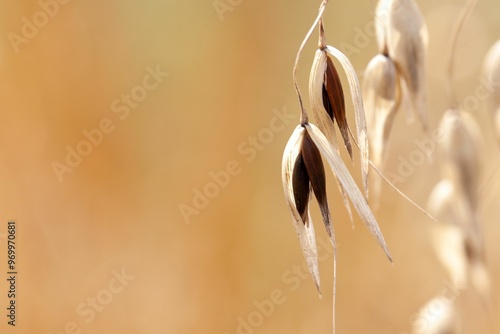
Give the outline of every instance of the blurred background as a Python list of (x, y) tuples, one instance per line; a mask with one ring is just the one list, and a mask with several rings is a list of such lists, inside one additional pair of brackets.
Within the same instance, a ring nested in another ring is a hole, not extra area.
[[(298, 120), (299, 109), (291, 78), (296, 51), (317, 12), (319, 1), (158, 1), (23, 1), (0, 2), (0, 143), (0, 271), (0, 309), (7, 312), (6, 237), (8, 220), (17, 221), (17, 327), (7, 326), (4, 313), (0, 327), (3, 333), (212, 333), (216, 334), (331, 333), (333, 259), (316, 205), (312, 205), (319, 246), (323, 299), (319, 298), (307, 271), (302, 270), (303, 258), (283, 195), (280, 172), (283, 149)], [(484, 135), (483, 177), (487, 179), (482, 216), (488, 270), (491, 277), (493, 306), (489, 315), (477, 294), (471, 289), (450, 292), (446, 273), (434, 254), (429, 233), (434, 223), (385, 185), (379, 208), (375, 213), (395, 262), (392, 266), (355, 213), (353, 230), (332, 177), (328, 174), (329, 197), (338, 245), (337, 333), (409, 333), (419, 309), (432, 298), (444, 294), (455, 299), (465, 333), (494, 333), (491, 318), (499, 318), (500, 244), (499, 206), (500, 186), (495, 175), (500, 149), (491, 126), (487, 100), (471, 109)], [(324, 17), (328, 43), (344, 51), (360, 74), (377, 51), (370, 0), (360, 1), (331, 1)], [(492, 0), (479, 1), (460, 39), (456, 55), (456, 89), (460, 100), (475, 94), (484, 55), (500, 36), (499, 3)], [(451, 29), (463, 2), (421, 0), (419, 4), (429, 29), (427, 92), (431, 129), (435, 129), (448, 106), (444, 95), (445, 57)], [(426, 138), (418, 123), (409, 124), (402, 109), (395, 119), (386, 172), (401, 176), (400, 167)], [(396, 185), (424, 207), (433, 187), (440, 179), (436, 161), (416, 164)], [(299, 68), (299, 82), (305, 94), (316, 43), (314, 36), (304, 51)], [(359, 160), (347, 164), (359, 185)], [(354, 124), (351, 102), (346, 91), (349, 123)]]

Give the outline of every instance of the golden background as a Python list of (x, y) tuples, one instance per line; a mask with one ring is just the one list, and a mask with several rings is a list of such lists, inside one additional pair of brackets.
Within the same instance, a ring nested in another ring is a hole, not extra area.
[[(323, 247), (320, 268), (324, 298), (319, 299), (311, 279), (289, 271), (304, 262), (283, 195), (280, 170), (283, 149), (298, 120), (299, 109), (291, 78), (296, 51), (317, 12), (319, 1), (219, 1), (232, 9), (218, 14), (212, 1), (74, 1), (62, 4), (33, 37), (14, 47), (9, 32), (22, 36), (23, 16), (31, 20), (42, 9), (36, 1), (0, 1), (0, 138), (0, 231), (5, 234), (8, 219), (17, 220), (18, 292), (17, 327), (7, 326), (6, 244), (1, 240), (0, 256), (0, 330), (5, 333), (173, 333), (177, 334), (203, 333), (331, 333), (332, 249)], [(337, 333), (409, 333), (415, 313), (426, 302), (447, 288), (446, 274), (434, 254), (429, 235), (433, 223), (385, 185), (377, 218), (395, 262), (392, 266), (356, 214), (353, 230), (330, 173), (329, 198), (338, 244)], [(447, 107), (444, 91), (446, 54), (451, 29), (463, 2), (419, 0), (429, 30), (428, 71), (428, 110), (433, 130)], [(491, 0), (480, 1), (465, 29), (457, 51), (456, 88), (460, 100), (475, 93), (484, 55), (500, 34), (499, 3)], [(328, 44), (357, 47), (349, 58), (360, 74), (377, 49), (371, 25), (371, 1), (331, 1), (324, 17)], [(500, 229), (498, 223), (499, 183), (488, 182), (482, 210), (487, 260), (493, 286), (493, 317), (499, 317)], [(394, 124), (387, 170), (396, 174), (400, 160), (419, 149), (414, 140), (426, 139), (418, 123), (407, 124), (405, 110), (400, 110)], [(67, 145), (74, 149), (85, 138), (82, 131), (95, 129), (107, 117), (115, 128), (70, 172), (64, 173), (60, 183), (52, 164), (65, 162)], [(470, 288), (455, 295), (465, 333), (492, 333), (491, 323), (479, 296)], [(123, 121), (112, 109), (112, 103), (142, 84), (148, 67), (169, 73)], [(431, 189), (439, 180), (437, 164), (424, 162), (399, 187), (424, 207)], [(474, 112), (484, 135), (485, 150), (484, 179), (495, 170), (500, 151), (490, 124), (486, 100)], [(227, 168), (229, 162), (236, 161), (238, 171), (187, 219), (181, 214), (182, 204), (192, 206), (195, 194), (213, 181), (211, 175)], [(316, 41), (314, 36), (305, 49), (299, 68), (299, 81), (307, 101), (307, 81)], [(284, 126), (251, 154), (241, 152), (273, 122)], [(106, 302), (91, 320), (78, 313), (78, 307), (92, 298)], [(110, 293), (117, 272), (125, 271), (129, 278), (119, 293)], [(328, 246), (316, 206), (312, 204), (318, 238)], [(272, 297), (280, 301), (257, 316), (258, 306)], [(359, 162), (347, 163), (359, 185)], [(296, 115), (281, 123), (274, 120), (277, 112)], [(354, 121), (349, 94), (346, 90), (349, 123)], [(256, 326), (239, 328), (249, 317)]]

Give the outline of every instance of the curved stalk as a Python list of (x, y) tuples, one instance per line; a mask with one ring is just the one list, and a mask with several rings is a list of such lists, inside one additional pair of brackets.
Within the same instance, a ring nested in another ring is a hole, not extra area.
[(454, 62), (455, 58), (454, 56), (456, 52), (457, 43), (465, 25), (478, 1), (479, 0), (469, 0), (464, 6), (461, 11), (453, 29), (451, 41), (450, 50), (448, 57), (447, 76), (448, 80), (447, 85), (447, 93), (450, 105), (450, 107), (454, 109), (458, 106), (458, 102), (453, 85), (453, 79), (455, 64)]
[(319, 12), (313, 24), (309, 30), (300, 46), (298, 51), (296, 57), (293, 69), (293, 80), (295, 89), (298, 97), (301, 110), (301, 124), (304, 124), (308, 122), (308, 115), (306, 110), (303, 104), (302, 96), (297, 80), (297, 73), (298, 65), (300, 58), (302, 52), (305, 45), (309, 39), (312, 33), (316, 27), (323, 14), (327, 4), (329, 0), (323, 0), (319, 8)]

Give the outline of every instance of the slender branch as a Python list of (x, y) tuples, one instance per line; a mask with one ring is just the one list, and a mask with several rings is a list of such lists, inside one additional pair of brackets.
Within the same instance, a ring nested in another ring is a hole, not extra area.
[(295, 63), (293, 69), (293, 80), (295, 89), (298, 97), (301, 110), (301, 123), (303, 124), (308, 122), (308, 115), (303, 103), (302, 96), (297, 80), (297, 72), (299, 60), (304, 47), (318, 23), (323, 14), (327, 4), (329, 0), (323, 0), (319, 8), (319, 12), (313, 24), (309, 30), (300, 46), (298, 51), (296, 57)]
[(335, 244), (333, 247), (333, 297), (332, 296), (333, 302), (332, 300), (333, 306), (333, 316), (332, 321), (333, 329), (333, 333), (336, 333), (336, 288), (337, 268), (337, 252)]
[(447, 79), (448, 77), (447, 88), (447, 93), (451, 108), (455, 108), (458, 106), (457, 97), (453, 85), (453, 79), (455, 64), (454, 60), (456, 60), (454, 56), (456, 52), (457, 43), (459, 38), (462, 33), (463, 29), (471, 14), (478, 1), (479, 0), (469, 0), (464, 6), (461, 11), (456, 21), (452, 32), (451, 39), (450, 51), (448, 56)]
[(398, 188), (389, 180), (387, 178), (374, 164), (370, 159), (369, 163), (374, 170), (392, 187), (395, 191), (409, 202), (415, 207), (427, 216), (428, 218), (436, 223), (440, 222), (428, 212), (411, 199)]

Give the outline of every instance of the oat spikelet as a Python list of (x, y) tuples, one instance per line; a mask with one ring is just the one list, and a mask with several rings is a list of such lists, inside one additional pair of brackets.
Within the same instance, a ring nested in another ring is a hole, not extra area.
[(319, 292), (320, 284), (317, 252), (314, 229), (309, 212), (309, 206), (312, 191), (317, 199), (322, 215), (325, 226), (335, 250), (335, 240), (326, 193), (326, 183), (321, 155), (327, 160), (332, 171), (339, 181), (363, 221), (385, 252), (389, 259), (391, 259), (387, 246), (373, 214), (366, 201), (337, 152), (321, 131), (314, 125), (307, 123), (297, 126), (285, 148), (282, 163), (282, 181), (286, 200), (292, 215), (292, 219), (308, 266)]
[(380, 50), (383, 50), (387, 44), (388, 54), (395, 64), (408, 92), (413, 112), (416, 112), (424, 130), (428, 131), (428, 121), (426, 111), (425, 70), (425, 64), (426, 52), (428, 41), (428, 34), (425, 22), (415, 0), (380, 0), (376, 10), (376, 24), (377, 38)]
[[(363, 86), (363, 94), (367, 120), (368, 134), (370, 138), (370, 152), (371, 160), (379, 169), (383, 169), (385, 160), (386, 150), (393, 121), (400, 102), (400, 95), (396, 69), (394, 64), (390, 58), (386, 55), (378, 54), (369, 63), (365, 71)], [(377, 178), (373, 184), (375, 196), (376, 199), (380, 193), (381, 179)]]
[(496, 133), (499, 139), (500, 137), (500, 105), (494, 112), (494, 120), (493, 120), (495, 128)]
[(463, 188), (463, 192), (468, 198), (473, 211), (477, 209), (479, 180), (481, 165), (481, 158), (480, 153), (481, 149), (480, 134), (478, 126), (472, 117), (468, 114), (456, 109), (449, 109), (443, 116), (440, 125), (440, 136), (439, 147), (442, 175), (451, 180), (456, 180), (458, 186)]
[[(438, 144), (440, 168), (443, 179), (434, 188), (429, 199), (429, 210), (439, 219), (439, 223), (433, 226), (432, 240), (438, 257), (447, 271), (450, 279), (457, 287), (466, 288), (470, 283), (489, 305), (491, 292), (490, 283), (485, 264), (484, 249), (478, 209), (479, 197), (479, 183), (481, 168), (481, 157), (480, 150), (482, 146), (479, 128), (472, 117), (457, 107), (457, 98), (453, 88), (453, 60), (458, 38), (477, 1), (470, 0), (465, 5), (455, 24), (451, 38), (452, 42), (447, 70), (448, 87), (448, 94), (450, 109), (445, 112), (440, 123)], [(413, 333), (458, 333), (457, 320), (444, 316), (436, 328), (432, 327)], [(451, 308), (456, 303), (452, 301), (444, 305)]]
[(290, 138), (285, 148), (282, 163), (282, 179), (284, 190), (286, 200), (292, 215), (292, 220), (307, 264), (319, 293), (321, 294), (320, 289), (320, 282), (317, 249), (314, 228), (309, 214), (310, 186), (309, 176), (305, 167), (302, 156), (304, 135), (304, 129), (298, 126)]
[[(317, 50), (315, 56), (311, 70), (309, 86), (309, 91), (314, 119), (316, 123), (327, 137), (332, 145), (339, 153), (334, 124), (336, 118), (347, 149), (352, 160), (352, 150), (348, 135), (348, 127), (345, 115), (345, 104), (342, 86), (336, 69), (324, 50)], [(352, 214), (347, 195), (337, 178), (336, 180), (345, 206), (350, 218), (351, 222), (353, 222)], [(327, 86), (327, 75), (328, 77), (328, 89)], [(316, 92), (321, 92), (321, 94), (316, 94)], [(344, 137), (347, 136), (347, 141)]]
[(439, 257), (448, 271), (451, 279), (458, 280), (464, 284), (470, 283), (487, 303), (490, 297), (490, 283), (485, 264), (484, 245), (480, 223), (480, 215), (478, 210), (479, 196), (478, 190), (481, 171), (481, 143), (479, 130), (473, 118), (468, 114), (456, 109), (450, 109), (444, 115), (440, 124), (440, 131), (439, 152), (441, 171), (443, 179), (435, 188), (429, 200), (429, 207), (438, 217), (444, 226), (438, 226), (435, 230), (435, 246)]
[(439, 296), (432, 299), (421, 308), (413, 323), (412, 334), (457, 334), (461, 333), (461, 330), (458, 319), (455, 304), (452, 302), (442, 300), (442, 296)]
[(443, 179), (434, 188), (429, 198), (429, 211), (441, 222), (432, 226), (432, 243), (437, 256), (443, 266), (446, 270), (450, 279), (464, 286), (467, 284), (468, 263), (464, 245), (465, 236), (464, 231), (465, 222), (471, 214), (465, 199), (459, 192), (458, 194), (453, 182), (447, 179)]
[(339, 155), (333, 148), (321, 131), (315, 126), (311, 124), (306, 124), (305, 126), (312, 139), (325, 159), (327, 160), (332, 171), (336, 175), (346, 192), (359, 215), (369, 230), (383, 249), (390, 261), (392, 262), (392, 259), (379, 227), (373, 214), (366, 200), (359, 189)]
[(490, 49), (485, 57), (483, 68), (483, 75), (487, 82), (488, 87), (491, 91), (492, 94), (491, 103), (492, 116), (496, 134), (500, 140), (500, 40), (498, 40)]
[(335, 58), (339, 62), (346, 74), (350, 90), (354, 108), (357, 136), (357, 142), (360, 148), (361, 172), (364, 192), (367, 200), (368, 198), (368, 154), (369, 150), (368, 145), (367, 128), (360, 84), (356, 72), (354, 68), (348, 59), (342, 52), (330, 45), (326, 45), (322, 21), (321, 20), (319, 25), (320, 37), (319, 48), (316, 52), (316, 55), (311, 69), (309, 85), (309, 92), (313, 113), (317, 123), (321, 131), (326, 134), (332, 145), (336, 146), (335, 130), (333, 123), (336, 121), (339, 128), (347, 150), (352, 158), (352, 149), (349, 137), (349, 127), (347, 123), (343, 90), (341, 82), (331, 57)]

